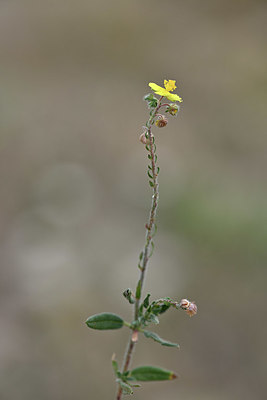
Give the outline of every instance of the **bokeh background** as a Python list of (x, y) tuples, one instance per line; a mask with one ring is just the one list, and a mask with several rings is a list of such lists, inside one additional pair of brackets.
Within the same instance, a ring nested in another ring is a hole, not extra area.
[(128, 337), (127, 328), (113, 332), (90, 331), (83, 323), (89, 315), (104, 311), (116, 312), (129, 320), (130, 306), (122, 297), (123, 289), (134, 286), (138, 276), (137, 259), (144, 242), (144, 226), (148, 213), (151, 194), (146, 177), (147, 154), (138, 139), (149, 112), (141, 98), (149, 91), (148, 82), (162, 83), (163, 79), (175, 79), (184, 102), (178, 117), (170, 120), (167, 128), (156, 132), (160, 168), (160, 204), (155, 251), (147, 273), (146, 290), (156, 298), (167, 295), (176, 299), (187, 297), (198, 302), (199, 314), (190, 320), (183, 312), (173, 310), (163, 316), (161, 325), (154, 330), (164, 338), (181, 343), (180, 351), (163, 347), (145, 339), (141, 340), (135, 352), (134, 365), (151, 364), (173, 369), (179, 373), (180, 381), (146, 384), (134, 394), (136, 399), (227, 400), (266, 399), (267, 350), (266, 291), (267, 232), (266, 171), (266, 71), (267, 3), (259, 0), (163, 0), (97, 0), (31, 0), (0, 0), (0, 42), (1, 132), (0, 161), (1, 195), (0, 201), (1, 275), (0, 398), (4, 400), (50, 400), (114, 399), (115, 386), (110, 360), (114, 351), (121, 360)]

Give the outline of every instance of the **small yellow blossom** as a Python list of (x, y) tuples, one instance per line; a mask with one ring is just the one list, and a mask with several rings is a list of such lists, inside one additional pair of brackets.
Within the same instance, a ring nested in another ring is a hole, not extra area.
[(165, 88), (161, 87), (154, 83), (149, 83), (149, 85), (154, 92), (159, 95), (167, 98), (168, 100), (173, 101), (177, 101), (181, 102), (183, 101), (181, 97), (180, 98), (177, 94), (169, 93), (174, 90), (175, 90), (176, 86), (175, 83), (177, 82), (173, 80), (164, 80), (164, 84)]

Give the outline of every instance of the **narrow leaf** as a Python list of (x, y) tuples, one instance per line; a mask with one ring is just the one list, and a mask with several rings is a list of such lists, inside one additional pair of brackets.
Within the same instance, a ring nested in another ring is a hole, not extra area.
[(130, 304), (134, 304), (135, 302), (133, 294), (131, 290), (132, 289), (127, 288), (129, 289), (127, 289), (123, 292), (123, 296), (128, 300)]
[(141, 366), (143, 367), (139, 367), (132, 370), (130, 376), (136, 380), (137, 381), (153, 381), (172, 380), (178, 377), (177, 376), (174, 372), (160, 368), (161, 367), (145, 366)]
[(149, 177), (149, 178), (153, 179), (153, 175), (151, 174), (149, 170), (148, 169), (147, 173)]
[(150, 93), (146, 95), (144, 97), (145, 102), (146, 101), (148, 101), (151, 100), (149, 101), (153, 100), (154, 97), (153, 94)]
[(149, 300), (150, 294), (147, 294), (146, 298), (145, 298), (143, 303), (145, 308), (147, 308), (149, 305)]
[(103, 330), (116, 329), (120, 329), (123, 325), (123, 319), (119, 316), (115, 314), (111, 313), (100, 313), (102, 314), (97, 314), (92, 316), (88, 318), (86, 322), (87, 326), (93, 329)]
[(155, 223), (154, 227), (154, 231), (152, 235), (151, 234), (152, 238), (156, 235), (157, 230), (157, 226)]
[(143, 268), (142, 265), (139, 263), (138, 266), (138, 267), (142, 272)]
[(151, 250), (149, 255), (149, 259), (152, 255), (154, 250), (154, 243), (155, 242), (151, 241)]
[(115, 354), (113, 354), (112, 359), (112, 366), (115, 374), (117, 377), (118, 370), (119, 372), (118, 364), (115, 358)]
[(133, 390), (132, 390), (131, 386), (124, 382), (120, 379), (117, 380), (117, 381), (119, 384), (122, 390), (122, 393), (126, 395), (128, 395), (133, 394)]
[(149, 180), (149, 185), (152, 187), (154, 187), (154, 182), (150, 181)]
[(137, 299), (139, 300), (141, 296), (141, 280), (139, 280), (137, 285), (136, 292), (136, 297), (135, 295), (136, 299)]
[(153, 339), (154, 341), (159, 343), (164, 346), (170, 347), (174, 347), (179, 348), (179, 345), (175, 343), (170, 342), (163, 339), (155, 333), (147, 330), (146, 330), (143, 332), (146, 337), (149, 338)]
[(159, 324), (159, 320), (157, 316), (153, 314), (150, 314), (148, 318), (147, 319), (148, 322), (151, 322), (157, 325)]

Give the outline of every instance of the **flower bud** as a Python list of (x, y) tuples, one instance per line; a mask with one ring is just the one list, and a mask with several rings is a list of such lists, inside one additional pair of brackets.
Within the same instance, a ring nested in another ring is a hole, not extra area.
[(182, 299), (180, 302), (180, 306), (181, 308), (186, 310), (189, 306), (190, 305), (190, 301), (186, 299)]
[(145, 145), (148, 144), (148, 139), (146, 137), (145, 132), (144, 132), (140, 135), (139, 140), (139, 141)]
[(135, 302), (134, 296), (131, 290), (132, 289), (127, 288), (129, 289), (127, 289), (123, 292), (123, 296), (128, 300), (130, 304), (134, 304)]
[(167, 118), (165, 116), (161, 115), (159, 115), (158, 118), (155, 123), (157, 127), (161, 128), (166, 126), (168, 122)]
[(197, 313), (197, 306), (194, 302), (190, 302), (190, 301), (186, 299), (182, 299), (179, 304), (180, 308), (181, 308), (186, 311), (187, 314), (191, 317)]
[[(142, 133), (139, 138), (139, 141), (145, 145), (149, 145), (150, 141), (147, 133), (146, 131)], [(151, 132), (151, 136), (153, 139), (153, 135)]]
[(167, 106), (166, 111), (167, 112), (173, 116), (177, 116), (178, 110), (179, 112), (179, 107), (178, 105), (174, 103), (171, 103)]
[(186, 313), (191, 317), (194, 316), (197, 312), (197, 305), (193, 302), (191, 302), (187, 310), (186, 309)]

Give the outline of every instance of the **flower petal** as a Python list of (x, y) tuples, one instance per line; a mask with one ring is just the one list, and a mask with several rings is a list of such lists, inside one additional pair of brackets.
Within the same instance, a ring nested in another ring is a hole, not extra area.
[(149, 85), (152, 89), (153, 91), (164, 90), (165, 90), (165, 89), (154, 83), (149, 83)]
[(167, 92), (167, 94), (165, 96), (168, 100), (176, 102), (175, 101), (183, 102), (182, 98), (180, 97), (176, 94), (174, 94)]
[[(165, 97), (169, 100), (174, 102), (177, 101), (181, 102), (183, 101), (178, 95), (170, 93), (169, 91), (162, 87), (154, 83), (150, 82), (149, 85), (154, 92), (159, 95)], [(167, 81), (166, 80), (164, 81), (165, 87), (170, 87), (170, 90), (174, 90), (176, 88), (175, 83), (177, 81), (171, 81), (173, 80)]]
[(167, 97), (166, 96), (169, 92), (165, 89), (161, 87), (154, 83), (149, 83), (149, 85), (155, 93), (161, 96)]

